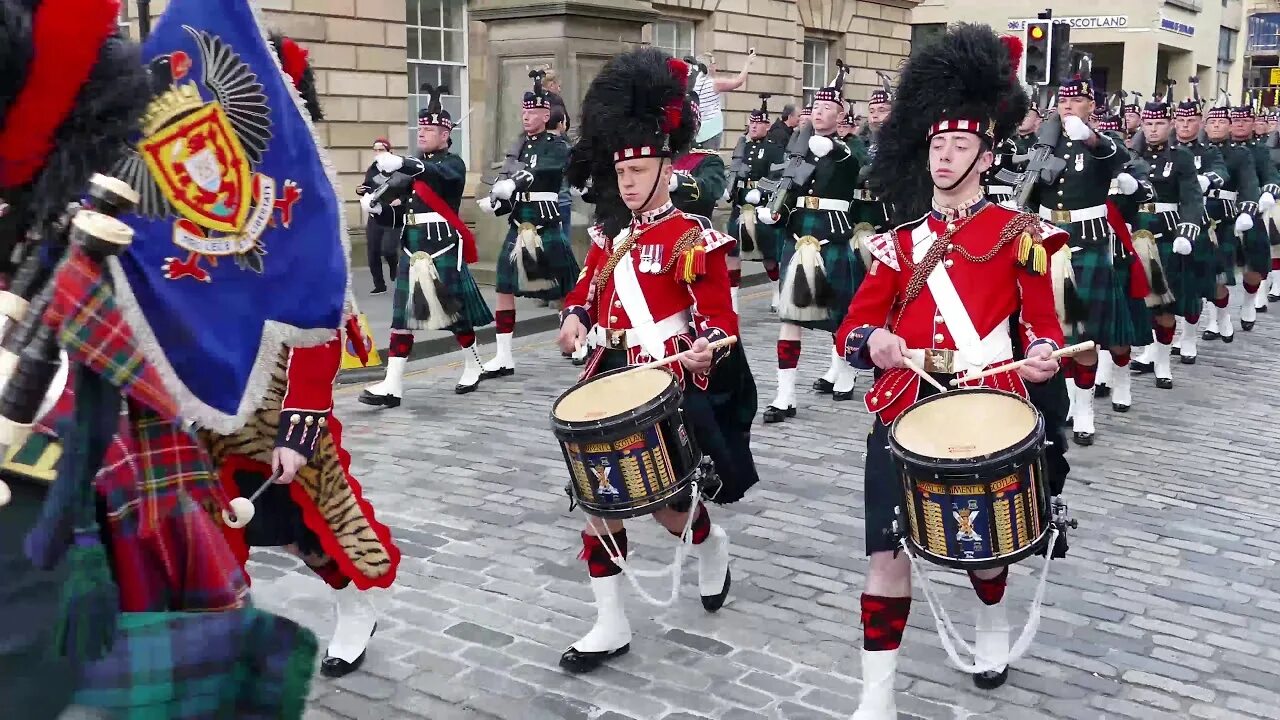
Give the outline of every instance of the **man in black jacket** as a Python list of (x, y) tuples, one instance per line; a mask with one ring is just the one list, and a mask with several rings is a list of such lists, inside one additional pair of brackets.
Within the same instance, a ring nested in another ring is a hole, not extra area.
[(795, 104), (785, 104), (779, 118), (770, 127), (765, 138), (770, 142), (785, 148), (791, 136), (799, 121)]
[[(387, 290), (382, 264), (386, 263), (390, 276), (394, 280), (397, 271), (400, 247), (400, 240), (404, 226), (405, 212), (397, 200), (394, 205), (384, 204), (384, 211), (376, 215), (369, 215), (366, 225), (367, 251), (367, 260), (374, 286), (373, 294), (384, 294)], [(389, 177), (380, 172), (375, 161), (371, 163), (365, 174), (364, 182), (356, 189), (358, 195), (375, 192)], [(391, 151), (390, 142), (385, 138), (377, 138), (372, 147), (375, 157)]]

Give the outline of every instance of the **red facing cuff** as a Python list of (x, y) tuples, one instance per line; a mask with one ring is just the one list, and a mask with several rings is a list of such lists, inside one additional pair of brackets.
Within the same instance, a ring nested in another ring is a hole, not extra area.
[(288, 447), (310, 459), (321, 433), (326, 432), (328, 419), (333, 403), (333, 388), (341, 363), (342, 350), (341, 339), (336, 337), (327, 343), (315, 347), (291, 349), (288, 364), (286, 392), (282, 401), (276, 447)]

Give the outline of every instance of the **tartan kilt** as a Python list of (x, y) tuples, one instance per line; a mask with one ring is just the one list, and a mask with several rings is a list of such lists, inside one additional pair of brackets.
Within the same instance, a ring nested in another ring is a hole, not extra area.
[[(1067, 342), (1071, 344), (1092, 340), (1103, 348), (1134, 345), (1140, 336), (1136, 332), (1127, 290), (1128, 271), (1120, 272), (1114, 263), (1108, 242), (1085, 242), (1080, 250), (1071, 253), (1072, 270), (1075, 276), (1075, 289), (1087, 313), (1083, 328), (1077, 328), (1068, 333)], [(1149, 335), (1149, 324), (1142, 332)]]
[(1267, 275), (1270, 270), (1270, 264), (1272, 250), (1264, 224), (1260, 221), (1250, 230), (1246, 232), (1239, 254), (1240, 265), (1247, 271)]
[(1210, 222), (1206, 222), (1201, 227), (1201, 235), (1193, 246), (1192, 259), (1196, 269), (1197, 285), (1199, 289), (1199, 297), (1203, 300), (1213, 300), (1216, 295), (1217, 277), (1218, 250), (1212, 239), (1212, 227)]
[(570, 244), (564, 236), (560, 224), (543, 225), (538, 229), (544, 252), (550, 266), (554, 280), (553, 286), (545, 290), (528, 291), (520, 289), (518, 269), (510, 257), (516, 243), (518, 228), (514, 223), (510, 226), (497, 259), (496, 274), (496, 288), (498, 293), (547, 300), (560, 300), (575, 286), (580, 270)]
[(1175, 299), (1173, 303), (1152, 310), (1156, 314), (1167, 313), (1182, 317), (1199, 315), (1202, 308), (1202, 275), (1207, 270), (1198, 268), (1193, 255), (1179, 255), (1173, 251), (1174, 240), (1178, 237), (1176, 225), (1171, 225), (1170, 217), (1177, 218), (1168, 213), (1139, 213), (1139, 229), (1145, 229), (1153, 234), (1169, 288)]
[(1212, 230), (1217, 241), (1214, 251), (1213, 266), (1215, 285), (1232, 286), (1237, 285), (1236, 274), (1236, 269), (1241, 251), (1241, 239), (1234, 231), (1233, 220), (1223, 220)]
[(222, 612), (146, 612), (121, 614), (113, 646), (105, 657), (83, 665), (80, 687), (74, 698), (78, 704), (109, 710), (117, 720), (295, 720), (303, 716), (319, 643), (313, 633), (290, 620), (251, 607)]
[(782, 235), (779, 265), (784, 276), (795, 254), (797, 237), (811, 236), (827, 241), (822, 247), (821, 254), (827, 279), (834, 292), (827, 319), (814, 321), (783, 321), (810, 329), (834, 332), (843, 321), (856, 290), (866, 276), (867, 268), (860, 256), (850, 245), (854, 230), (847, 213), (830, 211), (792, 210), (789, 223)]
[(494, 318), (478, 286), (465, 263), (459, 263), (460, 239), (455, 231), (442, 223), (407, 227), (404, 248), (399, 255), (393, 299), (392, 330), (409, 330), (410, 272), (412, 261), (409, 253), (421, 251), (435, 254), (452, 243), (453, 248), (433, 258), (433, 264), (444, 286), (452, 297), (461, 300), (463, 307), (457, 322), (448, 329), (452, 332), (464, 332), (487, 326), (493, 322)]
[(1151, 309), (1147, 307), (1145, 298), (1132, 298), (1127, 291), (1131, 277), (1132, 269), (1127, 258), (1123, 261), (1117, 258), (1114, 267), (1117, 283), (1124, 301), (1127, 308), (1129, 321), (1132, 327), (1133, 339), (1130, 344), (1140, 346), (1148, 344), (1150, 341), (1154, 320)]
[(745, 207), (750, 212), (755, 212), (755, 206), (747, 205), (734, 205), (727, 226), (728, 234), (738, 241), (734, 246), (731, 256), (737, 256), (741, 254), (744, 243), (749, 242), (754, 243), (761, 257), (748, 257), (743, 259), (762, 262), (767, 261), (777, 262), (779, 258), (782, 233), (776, 225), (772, 226), (758, 221), (754, 226), (755, 232), (750, 241), (742, 239), (744, 231), (741, 220), (741, 212)]

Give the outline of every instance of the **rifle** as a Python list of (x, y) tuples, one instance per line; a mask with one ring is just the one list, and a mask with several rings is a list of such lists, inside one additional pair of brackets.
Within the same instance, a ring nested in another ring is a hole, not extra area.
[(732, 155), (729, 171), (728, 171), (731, 195), (743, 183), (749, 180), (751, 166), (746, 156), (747, 136), (744, 134), (739, 138)]
[(788, 193), (794, 188), (806, 186), (816, 168), (807, 159), (809, 140), (813, 134), (812, 124), (807, 124), (793, 133), (786, 149), (788, 159), (778, 180), (765, 179), (758, 181), (757, 186), (763, 192), (770, 192), (771, 196), (767, 207), (772, 214), (780, 216), (783, 203)]
[(1066, 167), (1066, 162), (1053, 154), (1057, 143), (1062, 134), (1061, 119), (1057, 113), (1052, 113), (1042, 124), (1037, 134), (1037, 140), (1030, 153), (1025, 170), (1020, 175), (1004, 170), (997, 173), (997, 179), (1004, 183), (1015, 178), (1013, 198), (1018, 207), (1029, 208), (1030, 195), (1039, 181), (1048, 184), (1055, 183)]

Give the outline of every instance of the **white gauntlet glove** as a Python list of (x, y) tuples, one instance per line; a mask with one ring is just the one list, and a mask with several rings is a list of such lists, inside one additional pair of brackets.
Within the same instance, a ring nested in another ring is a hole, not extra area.
[(514, 180), (507, 178), (495, 182), (491, 189), (491, 193), (492, 197), (502, 200), (509, 200), (515, 192), (516, 188), (516, 184)]
[(753, 188), (746, 193), (745, 198), (745, 203), (754, 206), (759, 206), (761, 202), (762, 198), (760, 191), (757, 189)]
[(816, 135), (811, 137), (808, 142), (809, 151), (815, 156), (819, 158), (824, 157), (834, 149), (834, 143), (830, 138), (823, 136)]
[(1255, 226), (1251, 216), (1247, 213), (1242, 212), (1235, 220), (1234, 228), (1237, 235), (1244, 233), (1250, 230)]
[(756, 212), (759, 222), (769, 225), (773, 225), (777, 223), (780, 218), (772, 213), (770, 211), (767, 207), (757, 207)]
[(1202, 174), (1197, 176), (1197, 178), (1202, 194), (1207, 192), (1211, 185), (1211, 181), (1207, 176)]
[(477, 200), (477, 204), (480, 210), (485, 214), (492, 215), (495, 213), (496, 209), (494, 202), (490, 197), (486, 196)]
[(379, 171), (388, 175), (401, 169), (404, 163), (404, 157), (387, 152), (378, 155), (375, 159)]
[(360, 204), (362, 208), (366, 212), (373, 215), (379, 215), (382, 209), (381, 203), (372, 200), (372, 195), (363, 195), (360, 199)]
[(1116, 178), (1116, 185), (1122, 195), (1131, 195), (1138, 191), (1139, 185), (1137, 180), (1130, 173), (1120, 173)]
[(1072, 141), (1086, 141), (1094, 135), (1093, 131), (1088, 127), (1084, 121), (1073, 115), (1063, 115), (1061, 121), (1065, 133)]
[(1264, 213), (1268, 213), (1276, 206), (1276, 200), (1273, 194), (1269, 192), (1263, 192), (1259, 198), (1258, 205), (1260, 212)]

